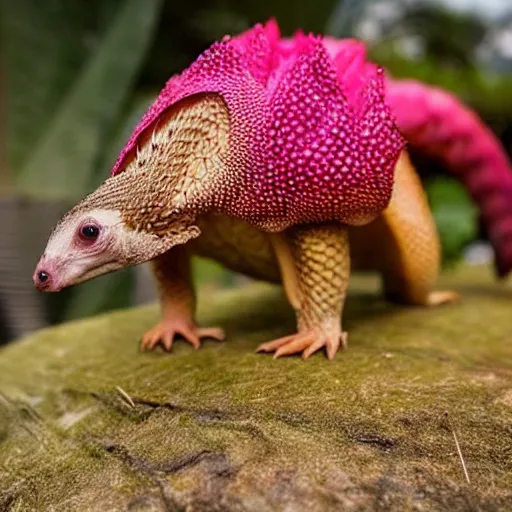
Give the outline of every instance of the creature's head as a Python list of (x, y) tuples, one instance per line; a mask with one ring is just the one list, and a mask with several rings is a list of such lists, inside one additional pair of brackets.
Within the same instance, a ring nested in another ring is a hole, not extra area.
[(70, 210), (57, 225), (38, 264), (33, 277), (35, 284), (40, 290), (55, 291), (128, 266), (137, 265), (155, 258), (176, 245), (183, 244), (200, 233), (194, 222), (203, 209), (208, 209), (215, 190), (214, 182), (219, 167), (213, 160), (219, 153), (218, 149), (227, 139), (227, 125), (225, 107), (217, 97), (202, 97), (184, 102), (159, 118), (159, 123), (140, 139), (136, 150), (125, 154), (122, 171), (109, 178), (95, 191)]
[(199, 236), (199, 229), (191, 223), (182, 219), (169, 222), (161, 232), (149, 231), (126, 221), (125, 211), (108, 204), (103, 207), (86, 198), (63, 217), (51, 234), (45, 250), (34, 272), (33, 279), (38, 290), (55, 292), (69, 286), (84, 282), (93, 278), (128, 266), (141, 264), (162, 254), (174, 246), (185, 243), (190, 239)]

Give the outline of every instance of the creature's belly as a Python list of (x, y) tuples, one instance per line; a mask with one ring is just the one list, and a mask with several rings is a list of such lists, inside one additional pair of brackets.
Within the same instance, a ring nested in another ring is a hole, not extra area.
[(254, 278), (275, 282), (280, 282), (279, 270), (269, 238), (266, 234), (242, 220), (222, 214), (214, 214), (210, 213), (203, 216), (197, 221), (201, 231), (201, 235), (189, 243), (194, 253), (216, 260), (231, 270), (242, 273)]
[[(202, 232), (200, 236), (189, 243), (194, 253), (216, 260), (231, 270), (242, 273), (254, 278), (274, 282), (280, 282), (279, 269), (270, 240), (267, 234), (257, 229), (244, 221), (221, 214), (208, 214), (199, 219), (198, 224)], [(379, 255), (378, 248), (384, 231), (382, 219), (380, 218), (368, 225), (360, 227), (349, 227), (352, 270), (379, 270)]]

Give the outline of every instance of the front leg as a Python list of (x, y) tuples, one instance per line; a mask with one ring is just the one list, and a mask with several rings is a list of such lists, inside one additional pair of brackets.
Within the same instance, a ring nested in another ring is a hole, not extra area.
[(162, 312), (162, 320), (153, 328), (144, 334), (141, 344), (142, 349), (153, 349), (160, 342), (167, 351), (171, 350), (175, 335), (181, 335), (197, 349), (200, 345), (200, 338), (205, 337), (224, 340), (224, 332), (218, 328), (198, 328), (194, 321), (195, 303), (195, 295), (191, 280), (190, 259), (186, 245), (178, 245), (152, 261), (152, 268), (156, 281), (159, 293)]
[(284, 287), (290, 303), (297, 313), (298, 333), (260, 345), (258, 351), (275, 352), (274, 357), (302, 352), (302, 357), (306, 359), (317, 350), (325, 347), (329, 360), (334, 358), (340, 346), (345, 347), (348, 335), (341, 329), (341, 319), (350, 273), (350, 259), (348, 233), (345, 227), (335, 224), (297, 226), (284, 234), (271, 236), (281, 271)]

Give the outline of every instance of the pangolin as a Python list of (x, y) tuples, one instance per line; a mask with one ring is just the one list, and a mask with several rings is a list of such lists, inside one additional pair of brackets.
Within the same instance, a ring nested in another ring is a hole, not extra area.
[[(271, 20), (236, 37), (227, 37), (211, 46), (181, 74), (172, 77), (136, 127), (114, 165), (110, 176), (102, 185), (71, 209), (55, 227), (33, 276), (39, 290), (56, 291), (118, 269), (151, 261), (160, 296), (163, 319), (142, 337), (142, 348), (151, 349), (160, 343), (169, 351), (177, 334), (198, 348), (202, 337), (224, 338), (220, 328), (200, 328), (194, 320), (195, 296), (190, 277), (190, 256), (196, 253), (219, 261), (229, 268), (256, 278), (281, 283), (297, 317), (297, 333), (262, 344), (257, 350), (274, 353), (274, 357), (301, 352), (304, 359), (323, 347), (331, 360), (348, 339), (341, 322), (350, 270), (375, 270), (381, 273), (386, 297), (408, 304), (433, 306), (457, 299), (456, 292), (433, 290), (440, 266), (439, 240), (422, 185), (404, 146), (416, 138), (437, 151), (436, 143), (429, 142), (428, 121), (422, 101), (433, 96), (433, 89), (418, 84), (415, 102), (382, 69), (367, 59), (364, 43), (297, 32), (292, 38), (281, 38), (276, 22)], [(410, 123), (408, 110), (423, 109), (421, 122)], [(459, 168), (465, 157), (453, 151), (450, 163)], [(434, 126), (449, 129), (453, 118)], [(492, 183), (492, 169), (485, 178)], [(472, 118), (473, 128), (481, 125)]]

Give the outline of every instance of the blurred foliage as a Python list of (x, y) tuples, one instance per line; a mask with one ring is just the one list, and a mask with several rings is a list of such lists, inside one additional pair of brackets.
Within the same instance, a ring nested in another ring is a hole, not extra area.
[(458, 260), (464, 248), (478, 236), (478, 210), (461, 184), (452, 178), (436, 178), (426, 181), (425, 186), (430, 201), (430, 205), (441, 237), (443, 258), (445, 265), (452, 264)]
[[(94, 171), (104, 143), (132, 92), (157, 20), (162, 0), (95, 1), (77, 8), (78, 4), (62, 1), (52, 3), (59, 8), (52, 10), (42, 2), (26, 1), (12, 2), (3, 21), (9, 74), (5, 85), (8, 98), (6, 155), (16, 188), (24, 194), (61, 199), (79, 197), (88, 190), (89, 178)], [(37, 19), (39, 23), (27, 24), (27, 19)]]
[(385, 42), (371, 48), (370, 53), (371, 58), (385, 66), (395, 78), (413, 78), (439, 87), (452, 92), (473, 109), (488, 123), (499, 137), (512, 122), (512, 73), (507, 75), (498, 74), (488, 70), (484, 72), (480, 69), (476, 68), (455, 69), (451, 68), (440, 68), (428, 60), (411, 60), (397, 53), (394, 42)]
[(161, 87), (171, 74), (178, 72), (190, 64), (193, 59), (215, 40), (219, 39), (228, 33), (235, 34), (247, 29), (254, 24), (275, 17), (278, 21), (283, 34), (292, 35), (299, 27), (306, 31), (323, 32), (329, 19), (339, 0), (298, 0), (293, 3), (293, 8), (287, 1), (263, 0), (191, 0), (187, 4), (165, 0), (154, 42), (148, 54), (142, 73), (140, 85), (147, 88)]
[[(191, 0), (185, 3), (161, 0), (18, 0), (0, 4), (0, 22), (3, 75), (6, 98), (6, 134), (5, 147), (12, 193), (62, 202), (63, 209), (103, 181), (138, 119), (169, 77), (185, 67), (214, 40), (228, 33), (239, 33), (257, 22), (276, 17), (285, 35), (291, 35), (297, 28), (351, 38), (373, 0), (298, 0), (291, 5), (283, 0)], [(385, 37), (370, 45), (370, 55), (397, 77), (412, 77), (449, 89), (478, 111), (498, 135), (512, 129), (512, 74), (505, 75), (483, 70), (477, 60), (477, 48), (489, 33), (489, 25), (473, 15), (460, 14), (422, 2), (412, 3), (395, 0), (401, 6), (399, 18), (381, 23)], [(131, 304), (134, 281), (133, 270), (128, 269), (45, 298), (49, 321), (56, 322)], [(462, 247), (478, 236), (475, 211), (465, 191), (452, 180), (440, 176), (427, 183), (427, 191), (443, 239), (445, 262), (459, 258)], [(193, 271), (200, 282), (229, 286), (237, 280), (218, 265), (199, 260)], [(420, 41), (423, 54), (419, 59), (406, 56), (400, 47), (405, 37)], [(49, 231), (54, 220), (40, 218), (40, 228)]]
[(404, 38), (413, 38), (422, 42), (422, 51), (424, 59), (438, 68), (473, 68), (475, 64), (478, 46), (483, 42), (487, 32), (486, 23), (480, 18), (473, 14), (458, 12), (439, 5), (434, 7), (431, 2), (419, 1), (405, 7), (399, 21), (391, 25), (387, 30), (387, 39)]

